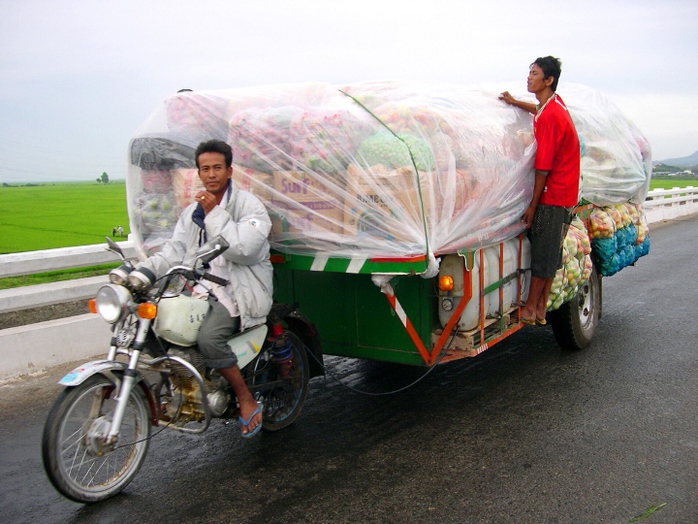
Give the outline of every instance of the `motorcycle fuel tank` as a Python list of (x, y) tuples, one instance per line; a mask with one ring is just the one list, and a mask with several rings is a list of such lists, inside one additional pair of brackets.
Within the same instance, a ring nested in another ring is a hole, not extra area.
[(153, 329), (158, 336), (171, 343), (185, 347), (195, 345), (198, 333), (204, 318), (210, 306), (206, 300), (179, 295), (174, 297), (162, 298), (158, 304), (157, 316), (154, 323)]

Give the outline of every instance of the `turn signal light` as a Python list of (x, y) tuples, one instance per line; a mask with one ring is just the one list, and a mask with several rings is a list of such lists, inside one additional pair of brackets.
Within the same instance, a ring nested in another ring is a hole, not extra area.
[(138, 309), (138, 316), (141, 318), (151, 320), (155, 318), (157, 314), (157, 305), (154, 303), (147, 302), (139, 304)]
[(88, 303), (90, 313), (96, 314), (98, 313), (96, 303), (96, 299), (90, 299)]
[(454, 278), (448, 275), (445, 275), (439, 278), (439, 289), (442, 291), (452, 291), (454, 287)]

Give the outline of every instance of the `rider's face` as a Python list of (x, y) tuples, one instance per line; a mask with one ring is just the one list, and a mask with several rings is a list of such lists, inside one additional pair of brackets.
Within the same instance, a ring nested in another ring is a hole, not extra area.
[(225, 157), (222, 153), (210, 152), (199, 154), (198, 161), (198, 172), (201, 180), (207, 191), (215, 195), (225, 191), (233, 171), (232, 167), (226, 168), (225, 163)]

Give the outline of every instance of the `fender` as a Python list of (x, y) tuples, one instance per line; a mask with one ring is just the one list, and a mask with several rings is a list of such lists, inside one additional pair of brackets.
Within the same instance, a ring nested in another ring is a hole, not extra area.
[(309, 360), (309, 378), (320, 376), (324, 376), (324, 362), (320, 336), (316, 325), (308, 320), (306, 316), (294, 305), (292, 308), (283, 318), (287, 324), (289, 329), (304, 343), (308, 350), (312, 354)]
[(109, 360), (98, 360), (85, 363), (74, 369), (61, 378), (61, 380), (57, 383), (63, 386), (70, 387), (79, 385), (92, 376), (96, 374), (102, 374), (117, 386), (120, 384), (120, 380), (111, 371), (124, 371), (128, 368), (126, 363)]
[[(121, 380), (114, 371), (121, 373), (127, 369), (128, 365), (123, 362), (108, 360), (98, 360), (85, 363), (74, 369), (61, 378), (58, 384), (68, 387), (78, 386), (93, 375), (101, 374), (119, 388)], [(151, 424), (158, 427), (158, 420), (154, 397), (144, 378), (140, 375), (137, 383), (146, 394), (151, 414)]]

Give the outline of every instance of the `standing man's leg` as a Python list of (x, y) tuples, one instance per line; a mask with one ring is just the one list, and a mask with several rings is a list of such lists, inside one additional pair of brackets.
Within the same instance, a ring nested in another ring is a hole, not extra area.
[(537, 207), (531, 229), (531, 280), (528, 297), (521, 314), (522, 318), (525, 322), (542, 324), (546, 316), (548, 299), (556, 272), (562, 265), (562, 252), (564, 240), (571, 220), (571, 213), (565, 208), (541, 204)]
[(544, 285), (537, 304), (536, 311), (536, 318), (539, 323), (545, 320), (547, 311), (547, 305), (552, 285), (554, 278), (547, 278)]
[(521, 313), (522, 319), (530, 323), (534, 323), (538, 314), (539, 304), (542, 299), (543, 294), (546, 287), (546, 283), (547, 279), (539, 277), (532, 276), (529, 288), (529, 292), (527, 300)]

